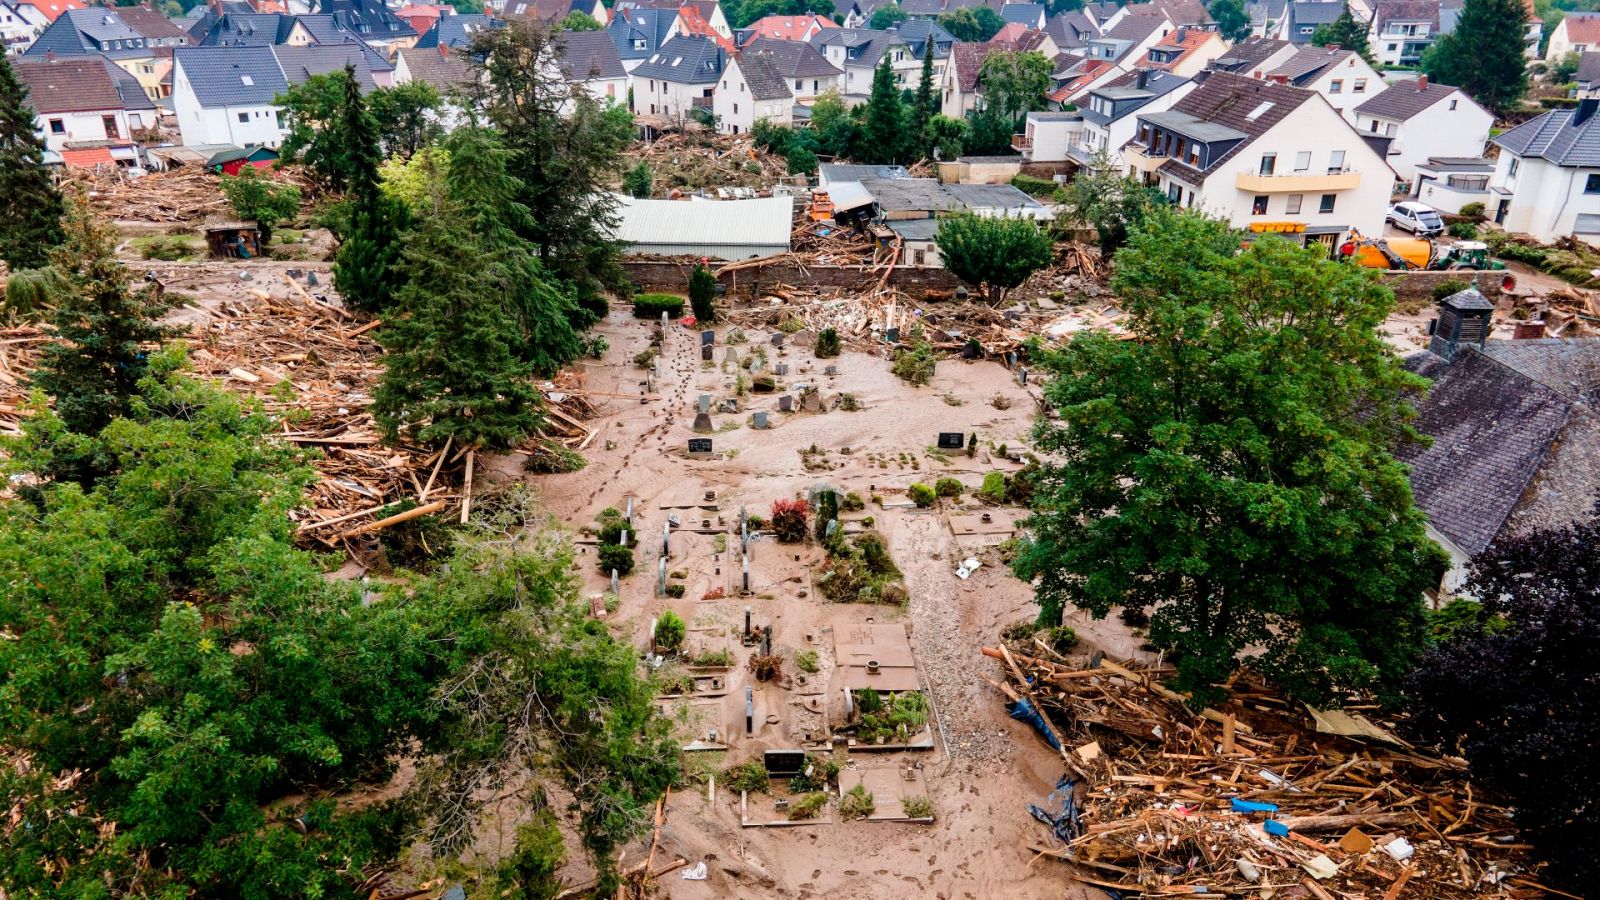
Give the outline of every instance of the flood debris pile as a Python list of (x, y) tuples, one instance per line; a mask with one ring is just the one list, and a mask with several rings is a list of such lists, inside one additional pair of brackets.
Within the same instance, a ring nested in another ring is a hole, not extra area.
[(1061, 755), (1067, 772), (1054, 793), (1029, 811), (1044, 824), (1035, 852), (1073, 865), (1074, 878), (1118, 897), (1210, 896), (1352, 898), (1546, 897), (1506, 810), (1473, 793), (1462, 761), (1426, 754), (1353, 710), (1314, 710), (1291, 702), (1246, 675), (1229, 683), (1230, 702), (1197, 713), (1156, 680), (1162, 670), (1136, 670), (1104, 659), (1076, 666), (1063, 656), (1048, 659), (1000, 648), (984, 648), (983, 654), (1001, 659), (1005, 682), (990, 681), (1005, 696), (1014, 718), (1030, 722)]

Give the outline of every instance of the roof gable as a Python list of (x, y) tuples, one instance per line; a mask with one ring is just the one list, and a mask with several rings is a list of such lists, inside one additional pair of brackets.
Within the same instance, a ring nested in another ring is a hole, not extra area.
[(703, 36), (675, 36), (661, 46), (660, 50), (635, 69), (633, 77), (653, 78), (681, 84), (706, 84), (718, 81), (726, 62), (726, 55), (721, 47)]
[(207, 108), (234, 106), (267, 106), (290, 86), (271, 47), (246, 46), (242, 47), (211, 47), (177, 48), (174, 53), (175, 68), (182, 71), (201, 106)]
[(30, 105), (37, 114), (115, 110), (152, 110), (156, 107), (133, 76), (104, 57), (95, 56), (50, 61), (44, 60), (18, 60), (13, 65), (17, 75), (27, 86)]
[(556, 44), (562, 60), (563, 71), (567, 79), (581, 81), (592, 80), (625, 79), (627, 74), (615, 45), (609, 35), (599, 31), (575, 32), (560, 32), (556, 37)]

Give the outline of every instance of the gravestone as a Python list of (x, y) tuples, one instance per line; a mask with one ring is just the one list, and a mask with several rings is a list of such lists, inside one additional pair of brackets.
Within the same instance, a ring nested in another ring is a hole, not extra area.
[(825, 367), (824, 374), (828, 376), (836, 376), (840, 373), (837, 365), (829, 365)]
[(696, 414), (693, 424), (692, 430), (697, 433), (711, 433), (715, 430), (708, 412), (701, 412)]
[(1016, 351), (1008, 351), (1006, 355), (1006, 365), (1008, 369), (1016, 366), (1018, 357)]
[(667, 312), (664, 309), (661, 314), (661, 324), (664, 330), (669, 326), (669, 317)]
[(788, 363), (780, 362), (775, 365), (775, 375), (780, 377), (788, 375)]
[(633, 517), (634, 499), (630, 497), (626, 501), (625, 521), (631, 526)]
[(789, 778), (802, 774), (809, 764), (805, 750), (797, 749), (765, 750), (763, 762), (769, 777), (778, 778)]
[(794, 399), (792, 395), (783, 395), (778, 398), (780, 412), (794, 412)]
[(753, 374), (760, 372), (764, 368), (762, 358), (758, 356), (751, 359), (749, 367), (749, 371)]
[(666, 592), (667, 570), (667, 559), (663, 557), (659, 560), (658, 569), (658, 582), (656, 592), (657, 596), (664, 596)]
[(900, 329), (897, 327), (889, 327), (885, 333), (885, 341), (891, 344), (897, 344), (900, 340)]
[(707, 394), (700, 394), (697, 400), (697, 412), (702, 413), (709, 413), (711, 405), (711, 396)]
[(738, 350), (732, 346), (726, 348), (724, 356), (724, 362), (737, 364), (739, 360)]
[(823, 407), (819, 391), (808, 391), (801, 396), (800, 407), (802, 411), (812, 413), (819, 413), (823, 412)]
[(619, 580), (618, 569), (612, 568), (610, 576), (610, 590), (613, 595), (619, 594)]
[(704, 346), (712, 345), (715, 341), (715, 332), (711, 330), (705, 330), (700, 333), (701, 344)]
[(739, 412), (739, 400), (736, 398), (725, 398), (718, 404), (718, 411), (721, 413), (735, 413)]
[(781, 332), (773, 334), (770, 339), (772, 346), (777, 347), (781, 347), (783, 346), (785, 335)]
[(1020, 312), (1016, 310), (1009, 310), (1004, 313), (1005, 320), (1012, 322), (1016, 322), (1020, 321)]
[(1018, 373), (1018, 380), (1020, 385), (1026, 386), (1028, 382), (1028, 369), (1025, 367), (1020, 367)]
[(714, 347), (710, 345), (703, 345), (701, 349), (701, 357), (703, 361), (714, 361)]
[(691, 458), (707, 458), (713, 454), (713, 441), (709, 438), (691, 438), (688, 442), (688, 453)]
[(964, 449), (966, 441), (966, 437), (965, 433), (959, 432), (939, 432), (937, 440), (937, 448), (943, 450), (951, 449), (956, 450)]
[(319, 285), (319, 280), (316, 272), (312, 271), (307, 273), (306, 278), (307, 286), (314, 287)]
[(756, 411), (752, 417), (752, 427), (756, 429), (764, 430), (770, 427), (768, 420), (768, 413), (764, 411)]

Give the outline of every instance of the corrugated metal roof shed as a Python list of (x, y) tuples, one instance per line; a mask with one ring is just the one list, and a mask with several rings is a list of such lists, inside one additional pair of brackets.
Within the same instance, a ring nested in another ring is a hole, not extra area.
[(629, 252), (705, 256), (731, 260), (782, 253), (789, 251), (793, 214), (793, 197), (779, 197), (724, 201), (676, 201), (632, 198), (618, 195), (616, 239), (628, 245)]

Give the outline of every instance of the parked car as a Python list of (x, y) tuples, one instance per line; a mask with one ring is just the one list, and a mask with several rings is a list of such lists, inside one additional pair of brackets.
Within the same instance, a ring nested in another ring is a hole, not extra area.
[(1420, 236), (1429, 236), (1442, 233), (1444, 229), (1444, 223), (1438, 212), (1425, 204), (1407, 201), (1393, 205), (1387, 215), (1387, 221), (1398, 227)]

